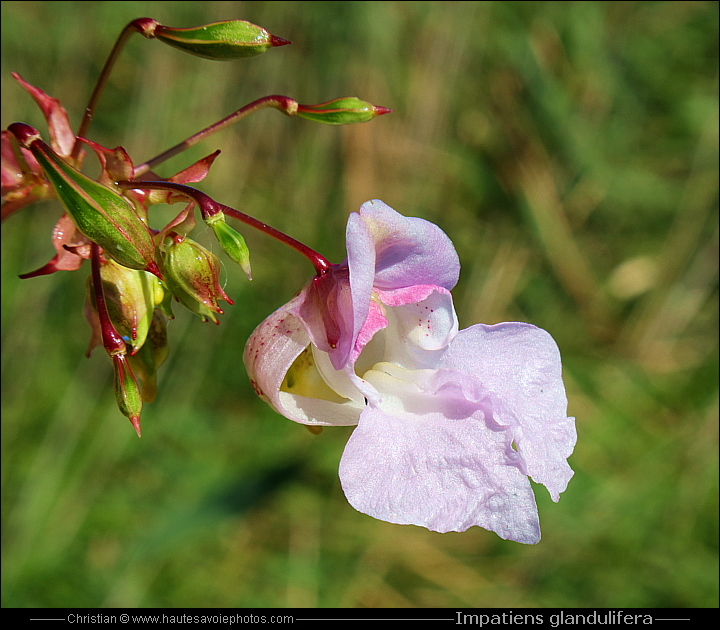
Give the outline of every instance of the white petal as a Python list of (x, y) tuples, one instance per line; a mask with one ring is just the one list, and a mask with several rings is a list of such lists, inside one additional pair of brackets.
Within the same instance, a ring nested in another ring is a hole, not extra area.
[(387, 328), (379, 333), (384, 336), (385, 349), (384, 360), (412, 369), (435, 368), (440, 360), (440, 353), (436, 352), (445, 349), (457, 333), (458, 325), (451, 294), (445, 288), (434, 286), (421, 286), (389, 292), (379, 292), (381, 301), (389, 306), (385, 311), (388, 322)]
[(244, 360), (254, 390), (284, 416), (296, 422), (313, 425), (355, 425), (364, 406), (342, 398), (326, 385), (315, 366), (312, 352), (309, 348), (310, 339), (304, 327), (292, 312), (299, 296), (268, 317), (253, 333), (245, 347)]

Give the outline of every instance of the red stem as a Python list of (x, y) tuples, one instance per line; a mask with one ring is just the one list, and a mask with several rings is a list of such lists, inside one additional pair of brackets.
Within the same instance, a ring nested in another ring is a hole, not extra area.
[[(150, 18), (138, 18), (125, 26), (112, 49), (100, 74), (87, 106), (77, 134), (80, 137), (85, 137), (90, 126), (100, 98), (108, 81), (111, 72), (116, 61), (130, 36), (137, 31), (148, 38), (158, 23)], [(77, 160), (81, 150), (81, 143), (76, 139), (71, 156), (71, 160)]]
[(307, 258), (313, 265), (318, 275), (324, 275), (332, 265), (329, 261), (317, 252), (302, 243), (278, 230), (246, 214), (217, 202), (204, 193), (188, 186), (171, 182), (125, 181), (117, 183), (123, 189), (142, 189), (172, 190), (185, 195), (194, 200), (199, 206), (204, 219), (208, 219), (221, 213), (232, 217), (266, 234), (287, 245)]
[(94, 241), (91, 245), (91, 265), (93, 290), (98, 316), (100, 323), (103, 346), (109, 355), (113, 356), (126, 353), (126, 344), (122, 338), (115, 329), (110, 319), (105, 299), (100, 271), (100, 248)]
[(147, 172), (153, 167), (182, 152), (213, 134), (238, 121), (250, 114), (264, 108), (273, 107), (289, 116), (294, 116), (298, 105), (296, 101), (288, 97), (279, 95), (270, 95), (252, 102), (219, 121), (200, 131), (178, 144), (135, 168), (133, 174), (134, 179)]

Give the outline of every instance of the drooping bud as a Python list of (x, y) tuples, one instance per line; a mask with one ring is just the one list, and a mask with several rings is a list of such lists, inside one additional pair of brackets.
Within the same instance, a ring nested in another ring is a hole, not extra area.
[(224, 214), (220, 212), (217, 214), (205, 217), (205, 221), (208, 226), (212, 228), (217, 239), (225, 253), (234, 261), (239, 264), (250, 280), (252, 279), (249, 251), (243, 236), (226, 223)]
[[(161, 284), (156, 277), (144, 271), (130, 269), (110, 260), (100, 266), (100, 274), (109, 317), (116, 330), (133, 348), (133, 354), (145, 343), (157, 298), (162, 302)], [(92, 278), (89, 278), (89, 289), (92, 296)], [(91, 298), (90, 305), (95, 304)]]
[(146, 270), (159, 276), (159, 271), (154, 260), (154, 242), (146, 225), (139, 217), (130, 203), (116, 191), (89, 178), (66, 162), (41, 140), (37, 131), (24, 123), (14, 123), (8, 128), (15, 136), (22, 147), (29, 149), (40, 164), (45, 174), (79, 231), (102, 248), (106, 255), (128, 268)]
[(121, 412), (128, 418), (135, 429), (139, 437), (141, 437), (140, 416), (143, 401), (139, 386), (131, 369), (126, 356), (123, 354), (112, 355), (115, 378), (115, 393), (117, 404)]
[(210, 319), (218, 323), (215, 313), (224, 313), (218, 304), (218, 299), (222, 299), (233, 305), (232, 301), (225, 293), (219, 283), (220, 264), (218, 258), (211, 252), (189, 238), (177, 235), (167, 239), (171, 241), (165, 248), (164, 266), (167, 286), (180, 303), (206, 321)]
[(308, 105), (298, 104), (296, 116), (321, 123), (337, 125), (366, 122), (377, 116), (394, 111), (384, 107), (376, 106), (355, 97), (346, 97), (315, 105)]
[(257, 56), (270, 48), (290, 44), (287, 40), (272, 35), (263, 28), (243, 20), (232, 20), (209, 24), (200, 27), (184, 28), (174, 28), (157, 24), (154, 28), (152, 33), (142, 32), (147, 37), (154, 37), (169, 45), (194, 55), (213, 60), (226, 60)]

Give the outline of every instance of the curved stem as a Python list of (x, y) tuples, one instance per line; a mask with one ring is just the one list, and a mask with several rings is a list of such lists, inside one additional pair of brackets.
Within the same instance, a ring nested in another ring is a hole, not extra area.
[(296, 101), (288, 97), (279, 95), (271, 95), (259, 99), (248, 104), (226, 117), (204, 129), (148, 161), (134, 168), (133, 179), (147, 172), (155, 166), (182, 152), (213, 134), (238, 121), (252, 113), (261, 109), (271, 107), (275, 108), (289, 116), (294, 116), (297, 110), (298, 105)]
[(323, 275), (329, 270), (332, 265), (329, 261), (317, 252), (297, 240), (262, 222), (248, 215), (227, 206), (223, 206), (223, 213), (247, 224), (271, 236), (277, 240), (289, 246), (297, 251), (307, 258), (313, 265), (318, 275)]
[[(158, 23), (150, 18), (139, 18), (126, 25), (114, 45), (100, 74), (87, 106), (77, 134), (80, 137), (85, 137), (90, 126), (98, 103), (116, 61), (130, 36), (136, 31), (148, 36)], [(81, 144), (76, 138), (71, 157), (74, 161), (80, 155)]]
[(91, 269), (92, 275), (93, 293), (100, 325), (103, 345), (106, 351), (111, 357), (120, 354), (124, 355), (126, 351), (126, 345), (123, 339), (117, 332), (110, 319), (104, 294), (100, 270), (100, 248), (94, 241), (91, 245)]
[(160, 181), (122, 181), (117, 184), (124, 189), (140, 189), (171, 190), (185, 195), (197, 203), (205, 220), (221, 213), (234, 218), (266, 234), (287, 245), (307, 258), (313, 265), (318, 275), (322, 276), (329, 270), (332, 264), (320, 254), (306, 245), (270, 226), (246, 214), (217, 202), (203, 192), (182, 184)]

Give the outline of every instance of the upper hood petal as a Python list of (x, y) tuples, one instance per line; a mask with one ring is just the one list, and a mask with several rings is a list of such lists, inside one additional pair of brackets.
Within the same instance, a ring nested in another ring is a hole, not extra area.
[(348, 261), (352, 278), (355, 261), (351, 248), (355, 236), (359, 231), (356, 224), (362, 222), (365, 232), (369, 234), (374, 244), (375, 261), (373, 287), (387, 291), (414, 285), (437, 285), (449, 290), (455, 286), (459, 276), (459, 259), (450, 239), (439, 227), (423, 219), (403, 216), (378, 199), (363, 204), (357, 214), (350, 217), (347, 230), (348, 250)]

